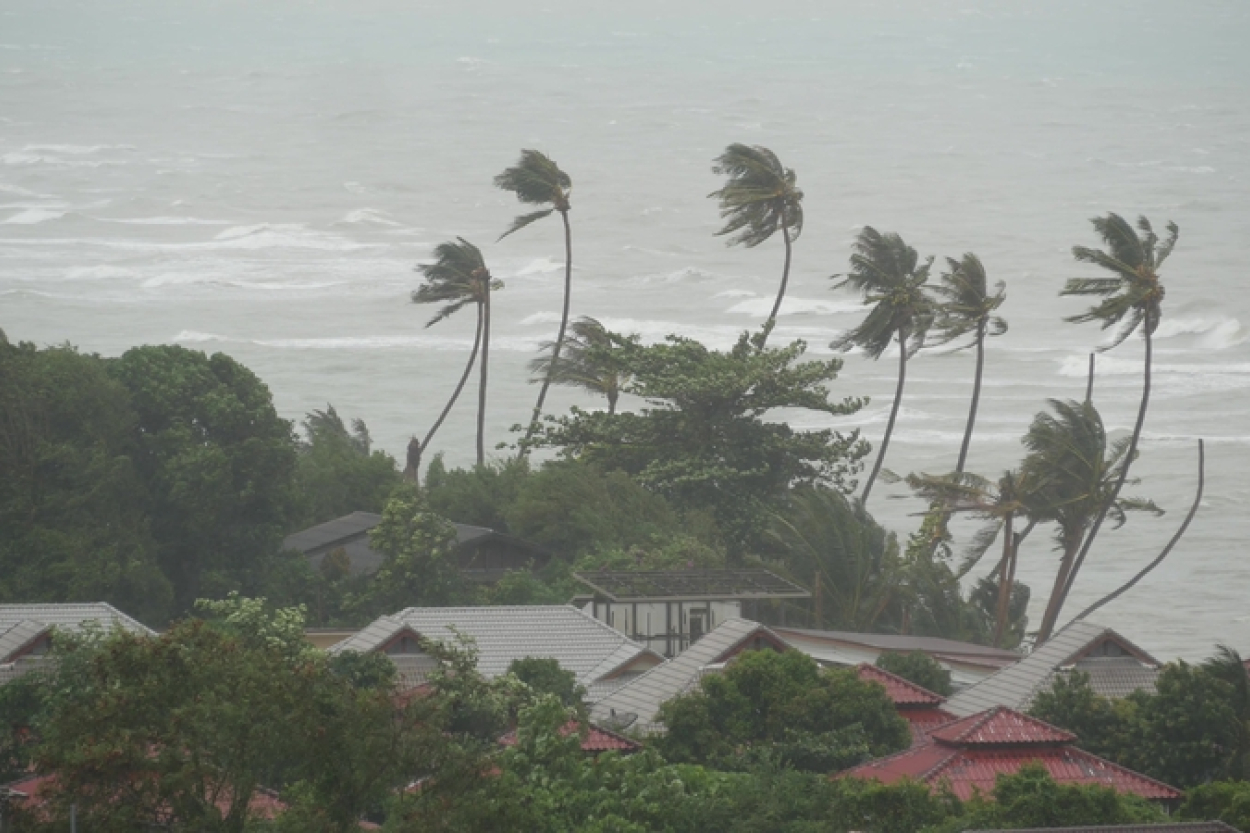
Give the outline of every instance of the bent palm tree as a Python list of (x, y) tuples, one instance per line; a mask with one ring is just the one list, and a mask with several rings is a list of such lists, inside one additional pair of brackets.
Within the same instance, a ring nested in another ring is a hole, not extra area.
[(630, 375), (612, 355), (613, 344), (609, 333), (598, 320), (591, 317), (581, 317), (570, 326), (571, 334), (567, 339), (564, 350), (558, 363), (553, 361), (555, 342), (546, 342), (541, 345), (542, 354), (530, 362), (529, 369), (542, 378), (550, 377), (554, 383), (582, 388), (590, 392), (604, 395), (608, 401), (608, 414), (614, 414), (620, 393)]
[(569, 317), (571, 294), (572, 260), (571, 241), (571, 229), (569, 221), (571, 178), (557, 166), (555, 162), (537, 150), (524, 149), (517, 164), (506, 169), (494, 179), (494, 184), (501, 189), (513, 192), (521, 203), (532, 205), (544, 205), (549, 207), (518, 216), (499, 239), (503, 238), (522, 228), (555, 212), (559, 213), (563, 223), (566, 260), (562, 313), (557, 336), (551, 351), (551, 363), (543, 383), (519, 452), (522, 457), (528, 454), (529, 443), (540, 419), (546, 396), (553, 379), (552, 373), (558, 365)]
[(796, 175), (792, 169), (785, 168), (774, 153), (767, 148), (736, 143), (730, 145), (715, 161), (712, 172), (729, 177), (726, 186), (708, 195), (719, 200), (721, 217), (727, 222), (717, 235), (733, 234), (727, 245), (741, 244), (752, 248), (768, 240), (777, 230), (781, 230), (785, 247), (785, 255), (779, 291), (765, 324), (759, 343), (761, 350), (773, 326), (786, 291), (792, 258), (792, 244), (801, 234), (803, 225), (802, 192), (796, 185)]
[[(1140, 329), (1144, 339), (1144, 362), (1143, 389), (1137, 417), (1119, 477), (1110, 495), (1108, 504), (1097, 516), (1077, 558), (1076, 571), (1082, 565), (1110, 507), (1126, 481), (1129, 468), (1136, 457), (1150, 396), (1153, 346), (1152, 337), (1160, 321), (1165, 290), (1158, 271), (1175, 247), (1179, 233), (1178, 225), (1169, 221), (1167, 239), (1161, 242), (1146, 217), (1139, 217), (1138, 222), (1142, 237), (1119, 215), (1110, 212), (1104, 217), (1091, 218), (1091, 222), (1107, 247), (1107, 251), (1080, 246), (1073, 247), (1073, 255), (1078, 261), (1096, 265), (1112, 273), (1112, 278), (1076, 278), (1068, 280), (1060, 295), (1101, 296), (1104, 300), (1081, 314), (1064, 319), (1076, 323), (1098, 321), (1103, 329), (1118, 328), (1112, 343), (1100, 350), (1111, 350)], [(1070, 581), (1064, 592), (1065, 597), (1072, 587)]]
[(989, 336), (999, 336), (1007, 331), (1007, 321), (993, 313), (1005, 302), (1005, 284), (1000, 280), (996, 285), (996, 292), (990, 295), (984, 266), (974, 253), (965, 253), (960, 261), (947, 258), (949, 271), (942, 274), (939, 283), (932, 288), (934, 293), (939, 299), (935, 344), (944, 344), (972, 333), (972, 340), (960, 348), (975, 346), (977, 355), (973, 391), (967, 423), (955, 471), (961, 473), (964, 469), (977, 414), (982, 381), (985, 339)]
[(490, 322), (490, 293), (503, 287), (502, 281), (492, 279), (478, 248), (461, 237), (455, 242), (442, 243), (434, 249), (435, 262), (417, 266), (426, 281), (411, 295), (413, 303), (446, 303), (427, 323), (426, 328), (448, 317), (469, 304), (475, 304), (478, 312), (474, 344), (464, 371), (450, 399), (419, 447), (426, 448), (447, 416), (462, 390), (481, 349), (481, 358), (477, 428), (477, 465), (484, 464), (484, 422), (486, 403)]
[(1027, 512), (1033, 519), (1057, 524), (1056, 543), (1062, 555), (1037, 638), (1037, 645), (1044, 643), (1053, 631), (1067, 594), (1067, 590), (1079, 569), (1077, 554), (1093, 522), (1105, 508), (1119, 527), (1125, 522), (1127, 510), (1162, 512), (1152, 501), (1117, 497), (1113, 491), (1128, 452), (1129, 439), (1122, 439), (1109, 444), (1100, 414), (1091, 402), (1049, 400), (1055, 415), (1043, 412), (1036, 415), (1023, 440), (1029, 453), (1021, 466), (1022, 475), (1033, 483), (1026, 500)]
[(872, 359), (877, 360), (892, 343), (897, 342), (899, 350), (899, 366), (896, 393), (879, 453), (860, 499), (865, 504), (883, 463), (899, 409), (905, 381), (907, 360), (923, 346), (926, 333), (933, 319), (933, 305), (923, 288), (928, 279), (933, 257), (920, 264), (917, 253), (895, 233), (882, 234), (871, 227), (864, 227), (854, 244), (850, 271), (833, 289), (848, 285), (864, 294), (864, 304), (873, 307), (860, 325), (831, 342), (832, 349), (845, 351), (858, 346)]

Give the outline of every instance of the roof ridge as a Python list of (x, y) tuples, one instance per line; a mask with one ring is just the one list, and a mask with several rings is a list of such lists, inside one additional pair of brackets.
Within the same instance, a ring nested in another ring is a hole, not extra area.
[(1143, 773), (1132, 769), (1073, 745), (1069, 745), (1067, 749), (1072, 753), (1086, 758), (1095, 760), (1122, 773), (1152, 784), (1172, 792), (1179, 793), (1178, 789), (1168, 784)]

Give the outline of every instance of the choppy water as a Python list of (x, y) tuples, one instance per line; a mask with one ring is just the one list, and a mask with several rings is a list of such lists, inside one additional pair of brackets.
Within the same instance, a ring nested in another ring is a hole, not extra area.
[[(1104, 340), (1098, 328), (1060, 323), (1081, 304), (1055, 295), (1064, 278), (1083, 273), (1068, 255), (1073, 243), (1095, 244), (1086, 218), (1108, 210), (1179, 222), (1183, 238), (1166, 272), (1169, 292), (1137, 488), (1172, 511), (1102, 536), (1070, 603), (1072, 614), (1153, 557), (1192, 499), (1195, 437), (1209, 440), (1207, 495), (1199, 517), (1173, 558), (1131, 594), (1098, 616), (1162, 657), (1202, 657), (1217, 640), (1250, 650), (1247, 502), (1250, 498), (1250, 302), (1243, 291), (1250, 229), (1250, 8), (1239, 0), (1038, 3), (941, 0), (674, 4), (361, 2), (192, 3), (175, 0), (4, 0), (0, 5), (0, 325), (12, 337), (115, 354), (137, 343), (175, 343), (233, 354), (268, 381), (281, 413), (293, 419), (330, 401), (344, 414), (364, 417), (382, 446), (399, 456), (410, 434), (424, 431), (449, 394), (471, 341), (471, 312), (425, 330), (430, 311), (408, 304), (413, 265), (454, 234), (479, 242), (507, 289), (497, 298), (489, 426), (494, 441), (527, 415), (535, 391), (523, 372), (536, 344), (555, 335), (563, 253), (554, 222), (493, 242), (520, 207), (490, 183), (524, 146), (545, 149), (574, 177), (575, 311), (654, 339), (675, 331), (724, 346), (766, 315), (780, 267), (779, 244), (743, 252), (718, 240), (710, 160), (730, 141), (766, 144), (798, 171), (808, 218), (777, 337), (805, 337), (816, 354), (860, 313), (853, 298), (828, 291), (860, 223), (900, 232), (924, 254), (980, 253), (993, 278), (1008, 281), (1010, 333), (992, 343), (971, 468), (993, 474), (1019, 459), (1018, 438), (1045, 397), (1081, 397), (1087, 350)], [(970, 354), (924, 354), (914, 363), (889, 467), (941, 471), (954, 464), (970, 386)], [(1140, 388), (1139, 341), (1100, 359), (1097, 398), (1111, 427), (1131, 427)], [(851, 424), (879, 439), (892, 392), (894, 364), (849, 357), (837, 393), (875, 398)], [(474, 396), (468, 392), (438, 441), (452, 463), (471, 462)], [(1039, 535), (1020, 569), (1043, 599), (1056, 561)], [(878, 486), (872, 511), (902, 531), (918, 507)], [(554, 407), (593, 401), (563, 390), (552, 397)]]

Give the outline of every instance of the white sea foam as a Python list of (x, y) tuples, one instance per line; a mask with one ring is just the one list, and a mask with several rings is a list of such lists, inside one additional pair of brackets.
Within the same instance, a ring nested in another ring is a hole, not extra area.
[(391, 219), (386, 211), (379, 209), (363, 208), (347, 212), (336, 224), (380, 225), (394, 227), (402, 225)]
[(229, 221), (204, 219), (189, 217), (161, 216), (153, 217), (131, 218), (95, 218), (106, 222), (131, 225), (152, 226), (214, 226), (229, 225)]
[[(793, 296), (785, 296), (779, 311), (779, 316), (798, 315), (829, 315), (845, 313), (862, 313), (863, 305), (858, 302), (843, 302), (801, 298)], [(740, 301), (725, 311), (729, 313), (744, 314), (762, 318), (767, 317), (776, 298), (761, 297)]]
[[(1172, 374), (1189, 375), (1197, 377), (1223, 374), (1239, 376), (1250, 374), (1250, 363), (1186, 363), (1154, 362), (1151, 369), (1154, 374)], [(1096, 370), (1097, 376), (1112, 375), (1140, 375), (1143, 369), (1141, 359), (1124, 359), (1103, 354), (1097, 358)], [(1088, 360), (1086, 356), (1070, 355), (1061, 360), (1059, 373), (1063, 376), (1084, 378), (1088, 371)]]
[(89, 155), (108, 150), (134, 150), (134, 145), (86, 145), (64, 144), (27, 144), (23, 150), (32, 152), (45, 151), (73, 155)]
[(209, 243), (187, 245), (214, 248), (230, 248), (252, 250), (275, 248), (309, 249), (347, 251), (368, 248), (369, 244), (358, 243), (346, 239), (309, 230), (303, 224), (275, 224), (264, 223), (248, 226), (235, 226), (221, 232)]
[(66, 271), (65, 278), (72, 280), (106, 280), (132, 278), (138, 276), (133, 270), (109, 265), (92, 265), (94, 266), (72, 267)]
[(0, 163), (8, 165), (35, 165), (39, 164), (68, 167), (87, 167), (96, 168), (104, 166), (112, 166), (126, 164), (122, 161), (105, 159), (95, 160), (85, 160), (81, 159), (69, 160), (40, 153), (23, 152), (11, 152), (0, 156)]
[(216, 342), (224, 342), (231, 341), (230, 337), (215, 334), (189, 330), (183, 330), (170, 340), (176, 343), (193, 343)]
[(712, 296), (714, 298), (752, 298), (757, 296), (757, 293), (747, 290), (742, 290), (733, 289), (720, 292)]
[(1165, 318), (1160, 323), (1155, 333), (1155, 338), (1159, 340), (1191, 335), (1199, 337), (1196, 341), (1198, 347), (1217, 350), (1237, 346), (1245, 342), (1250, 335), (1236, 318), (1216, 315), (1211, 317), (1201, 316), (1184, 316)]
[(548, 258), (539, 258), (531, 261), (513, 274), (519, 277), (550, 273), (563, 270), (565, 262), (553, 260)]
[(0, 222), (4, 224), (19, 225), (34, 225), (64, 217), (67, 212), (43, 208), (29, 208)]

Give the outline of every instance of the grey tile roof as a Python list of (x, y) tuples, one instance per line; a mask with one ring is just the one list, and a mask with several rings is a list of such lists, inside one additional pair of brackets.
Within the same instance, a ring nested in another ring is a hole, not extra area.
[(409, 608), (393, 615), (381, 617), (358, 634), (332, 647), (331, 652), (350, 650), (364, 652), (378, 649), (405, 626), (422, 636), (443, 641), (455, 639), (452, 629), (475, 640), (478, 655), (478, 668), (487, 678), (503, 675), (513, 660), (528, 657), (556, 659), (562, 668), (573, 673), (582, 685), (588, 685), (634, 659), (647, 656), (659, 662), (659, 655), (572, 606), (496, 606), (448, 608)]
[[(1146, 659), (1152, 659), (1111, 629), (1088, 621), (1078, 621), (1067, 626), (1048, 641), (1024, 658), (952, 696), (944, 706), (947, 710), (960, 717), (971, 715), (1000, 705), (1023, 711), (1027, 710), (1038, 692), (1050, 686), (1055, 675), (1073, 670), (1080, 654), (1105, 637), (1110, 637), (1121, 643), (1132, 647)], [(1116, 676), (1116, 683), (1108, 682), (1108, 687), (1118, 686), (1128, 675), (1121, 666), (1118, 675), (1106, 674), (1108, 678)], [(1080, 661), (1082, 668), (1089, 666), (1092, 658)], [(1139, 668), (1158, 664), (1138, 662)]]
[(1172, 822), (1156, 824), (1147, 824), (1046, 828), (1015, 829), (1011, 831), (997, 830), (989, 830), (965, 831), (965, 833), (1239, 833), (1237, 829), (1219, 821), (1209, 822)]
[(1056, 672), (1065, 675), (1077, 671), (1089, 674), (1091, 686), (1095, 692), (1103, 696), (1115, 699), (1122, 699), (1138, 689), (1152, 694), (1156, 689), (1157, 681), (1162, 670), (1157, 666), (1146, 666), (1132, 657), (1098, 657), (1082, 659), (1073, 665), (1072, 671)]
[(108, 604), (99, 603), (30, 604), (0, 604), (0, 632), (24, 620), (28, 620), (72, 631), (78, 629), (86, 622), (97, 622), (106, 629), (115, 625), (133, 633), (145, 635), (155, 635), (154, 631)]
[(14, 623), (6, 630), (0, 625), (0, 663), (12, 662), (16, 658), (14, 655), (51, 629), (50, 625), (27, 619)]
[(596, 703), (591, 710), (592, 720), (612, 723), (613, 713), (617, 716), (628, 714), (637, 715), (636, 721), (627, 728), (645, 733), (657, 731), (655, 719), (661, 704), (688, 689), (701, 675), (705, 667), (722, 661), (725, 655), (757, 635), (767, 635), (782, 642), (770, 629), (757, 623), (732, 617), (723, 622), (678, 656), (644, 674)]
[(873, 648), (883, 652), (894, 652), (909, 653), (913, 652), (936, 653), (985, 658), (989, 660), (1014, 662), (1022, 656), (1018, 653), (1008, 650), (938, 637), (829, 631), (781, 627), (774, 627), (778, 634), (786, 635), (791, 633), (838, 642)]
[(636, 602), (656, 600), (716, 600), (739, 599), (807, 598), (811, 595), (809, 591), (764, 569), (691, 569), (686, 570), (628, 571), (601, 570), (582, 573), (572, 573), (574, 577), (591, 588), (599, 595), (615, 602)]

